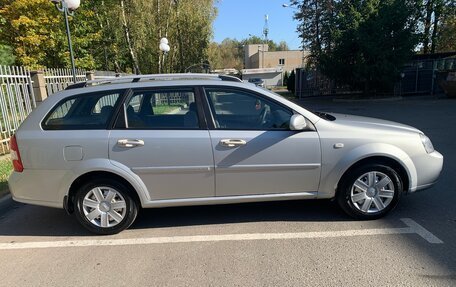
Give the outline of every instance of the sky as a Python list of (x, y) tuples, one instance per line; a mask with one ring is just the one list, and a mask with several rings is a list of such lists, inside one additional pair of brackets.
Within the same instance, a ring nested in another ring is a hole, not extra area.
[(293, 19), (294, 10), (291, 8), (283, 8), (282, 4), (288, 4), (289, 0), (218, 0), (216, 6), (218, 10), (218, 14), (214, 24), (214, 41), (219, 43), (226, 38), (233, 38), (240, 40), (247, 38), (251, 34), (262, 38), (263, 29), (265, 22), (265, 15), (269, 14), (269, 34), (268, 38), (277, 43), (281, 41), (286, 41), (290, 49), (299, 49), (300, 43), (296, 29), (298, 22)]

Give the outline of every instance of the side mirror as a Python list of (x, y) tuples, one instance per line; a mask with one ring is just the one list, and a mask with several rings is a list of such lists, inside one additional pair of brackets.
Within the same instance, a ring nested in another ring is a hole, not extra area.
[(291, 117), (289, 126), (290, 128), (290, 130), (298, 131), (303, 130), (307, 127), (307, 123), (305, 118), (302, 115), (296, 114)]

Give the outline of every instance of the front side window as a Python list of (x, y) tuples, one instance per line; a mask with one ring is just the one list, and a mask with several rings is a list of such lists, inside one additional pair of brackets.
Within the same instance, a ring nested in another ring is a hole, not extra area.
[(220, 129), (249, 130), (285, 130), (289, 129), (289, 121), (294, 112), (282, 106), (250, 92), (233, 89), (234, 90), (219, 88), (206, 88), (206, 93), (212, 113), (214, 117), (216, 128)]
[(62, 130), (85, 129), (105, 129), (114, 111), (115, 106), (119, 100), (123, 91), (104, 91), (78, 95), (62, 101), (48, 114), (42, 124), (42, 128), (45, 130)]
[(199, 129), (198, 113), (193, 90), (189, 89), (184, 90), (150, 91), (139, 91), (134, 93), (125, 105), (126, 120), (125, 124), (127, 128), (136, 129)]

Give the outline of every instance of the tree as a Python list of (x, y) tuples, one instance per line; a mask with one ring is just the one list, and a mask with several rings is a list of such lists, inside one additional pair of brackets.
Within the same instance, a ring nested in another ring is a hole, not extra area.
[[(148, 73), (185, 71), (188, 66), (206, 61), (212, 30), (212, 23), (215, 18), (216, 11), (213, 0), (85, 0), (70, 20), (76, 65), (80, 68), (114, 70), (118, 72), (137, 72)], [(49, 0), (0, 0), (0, 38), (3, 44), (11, 47), (17, 64), (33, 67), (69, 67), (69, 58), (64, 24), (61, 13), (56, 10)], [(172, 49), (166, 56), (157, 49), (161, 37), (168, 37)]]
[(294, 70), (293, 70), (288, 78), (287, 83), (287, 90), (290, 91), (294, 94), (295, 92), (295, 74)]
[(304, 47), (310, 51), (310, 67), (318, 70), (341, 85), (347, 85), (355, 89), (360, 89), (366, 92), (374, 90), (379, 91), (390, 90), (397, 77), (400, 67), (409, 60), (418, 42), (417, 19), (417, 6), (416, 1), (408, 0), (364, 0), (342, 1), (316, 0), (291, 1), (300, 11), (294, 16), (301, 22), (297, 28), (302, 34)]
[(13, 65), (15, 60), (14, 56), (13, 55), (13, 51), (11, 47), (9, 46), (0, 44), (0, 65)]
[(312, 66), (317, 66), (321, 55), (327, 52), (330, 52), (333, 45), (333, 41), (335, 30), (335, 24), (334, 19), (336, 15), (336, 4), (340, 1), (330, 0), (291, 0), (291, 5), (297, 7), (298, 11), (293, 17), (300, 22), (297, 29), (302, 40), (302, 49), (310, 52), (308, 59), (308, 64)]
[[(32, 67), (38, 67), (43, 66), (56, 67), (69, 66), (69, 54), (66, 41), (66, 37), (64, 24), (61, 13), (57, 11), (50, 1), (44, 0), (0, 0), (0, 17), (4, 19), (2, 27), (0, 31), (0, 37), (5, 44), (11, 47), (15, 58), (16, 64)], [(71, 26), (75, 52), (78, 56), (76, 62), (80, 68), (93, 68), (96, 66), (91, 52), (99, 39), (100, 33), (94, 27), (93, 22), (95, 19), (92, 12), (83, 8), (77, 12), (75, 17), (70, 17), (70, 26)]]
[(438, 49), (440, 41), (446, 42), (445, 37), (441, 37), (441, 33), (446, 33), (445, 29), (448, 22), (452, 23), (450, 18), (454, 18), (456, 6), (455, 4), (455, 0), (423, 0), (421, 1), (417, 1), (420, 14), (418, 26), (423, 27), (421, 32), (420, 30), (421, 38), (422, 51), (424, 54), (431, 53), (435, 53)]
[(285, 71), (283, 79), (283, 84), (281, 85), (286, 86), (287, 86), (288, 89), (288, 82), (289, 78), (288, 71)]
[(436, 37), (438, 37), (437, 52), (445, 52), (456, 51), (456, 15), (451, 15), (446, 18), (441, 24), (440, 32), (438, 36)]
[(277, 47), (277, 51), (288, 51), (289, 49), (288, 45), (285, 41), (281, 41), (278, 45)]

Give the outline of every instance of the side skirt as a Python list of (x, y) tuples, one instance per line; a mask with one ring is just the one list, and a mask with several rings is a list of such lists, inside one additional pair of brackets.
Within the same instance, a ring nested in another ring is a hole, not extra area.
[(287, 193), (277, 194), (255, 195), (236, 196), (216, 197), (197, 198), (181, 199), (159, 200), (150, 201), (150, 202), (143, 203), (143, 208), (157, 208), (164, 207), (185, 206), (206, 205), (229, 204), (257, 202), (278, 201), (293, 200), (312, 199), (316, 199), (318, 192), (302, 192), (298, 193)]

